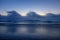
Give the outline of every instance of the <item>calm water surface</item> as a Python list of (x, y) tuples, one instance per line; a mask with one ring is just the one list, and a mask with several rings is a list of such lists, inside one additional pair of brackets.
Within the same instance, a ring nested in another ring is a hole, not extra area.
[(56, 38), (60, 38), (60, 24), (0, 24), (0, 35), (4, 35), (15, 36), (27, 36), (28, 38), (28, 36), (32, 37), (43, 38), (47, 37)]

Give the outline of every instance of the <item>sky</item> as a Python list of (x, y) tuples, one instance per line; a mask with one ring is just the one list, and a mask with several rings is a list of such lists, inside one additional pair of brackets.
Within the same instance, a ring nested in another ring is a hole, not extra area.
[(5, 12), (9, 11), (13, 11), (13, 10), (17, 11), (20, 15), (25, 16), (26, 16), (27, 13), (33, 11), (37, 13), (39, 15), (43, 15), (41, 16), (48, 14), (46, 13), (50, 13), (59, 14), (60, 12), (60, 0), (0, 0), (0, 14), (2, 15), (6, 15), (8, 14)]

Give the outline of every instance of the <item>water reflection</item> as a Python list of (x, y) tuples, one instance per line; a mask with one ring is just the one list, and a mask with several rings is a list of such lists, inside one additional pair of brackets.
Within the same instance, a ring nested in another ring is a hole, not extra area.
[(35, 30), (37, 34), (44, 35), (46, 35), (48, 31), (45, 27), (37, 27), (39, 28), (35, 28), (37, 29)]
[(1, 33), (14, 34), (18, 34), (18, 35), (22, 34), (23, 36), (23, 34), (28, 35), (26, 34), (30, 35), (34, 35), (41, 36), (41, 35), (46, 36), (56, 37), (60, 37), (60, 25), (56, 24), (55, 25), (51, 24), (12, 24), (8, 25), (1, 25), (0, 28), (0, 35)]
[(27, 33), (28, 29), (27, 27), (21, 26), (22, 27), (17, 27), (16, 29), (16, 33), (20, 34), (21, 33)]
[(7, 33), (8, 28), (5, 26), (0, 26), (0, 33), (5, 34), (3, 33)]

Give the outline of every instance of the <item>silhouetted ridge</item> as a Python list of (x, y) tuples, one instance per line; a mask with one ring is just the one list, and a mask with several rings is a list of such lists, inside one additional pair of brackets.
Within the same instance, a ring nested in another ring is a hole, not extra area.
[(8, 15), (8, 21), (13, 22), (17, 22), (21, 19), (21, 15), (15, 11), (7, 11)]
[(47, 13), (46, 16), (48, 17), (52, 17), (56, 15), (52, 13), (51, 13)]
[(39, 14), (38, 16), (36, 12), (30, 12), (26, 15), (29, 16), (33, 16), (31, 17), (39, 16)]
[(20, 14), (15, 11), (7, 11), (9, 17), (10, 16), (22, 16)]
[(60, 14), (57, 15), (52, 13), (48, 13), (48, 15), (47, 13), (45, 17), (46, 21), (60, 21)]
[(40, 17), (42, 17), (35, 12), (30, 12), (27, 14), (27, 18), (30, 20), (39, 20)]
[(57, 22), (58, 21), (59, 23), (60, 19), (60, 14), (47, 13), (45, 16), (38, 15), (36, 12), (31, 12), (27, 13), (27, 16), (22, 16), (18, 13), (15, 11), (7, 11), (8, 15), (9, 16), (0, 16), (0, 22), (5, 22), (3, 21), (8, 22), (15, 22), (13, 23), (18, 22), (24, 22), (22, 23), (26, 22), (31, 23), (35, 23), (36, 21), (36, 24), (38, 20), (39, 24), (41, 22), (47, 21), (45, 22), (49, 21), (48, 22), (50, 21), (52, 22), (56, 21)]

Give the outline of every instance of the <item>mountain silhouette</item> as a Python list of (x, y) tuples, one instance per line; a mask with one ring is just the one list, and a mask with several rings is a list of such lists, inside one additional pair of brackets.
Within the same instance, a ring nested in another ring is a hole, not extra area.
[(46, 13), (45, 20), (48, 21), (59, 21), (60, 19), (60, 14), (57, 15), (52, 13), (48, 13), (47, 15)]
[(32, 12), (27, 13), (27, 16), (22, 16), (18, 13), (15, 11), (7, 11), (8, 15), (6, 16), (1, 16), (0, 14), (0, 22), (5, 22), (3, 21), (10, 22), (23, 22), (23, 21), (27, 22), (27, 21), (32, 23), (33, 22), (40, 21), (38, 22), (49, 21), (60, 21), (60, 14), (47, 13), (45, 16), (38, 15), (37, 13), (32, 11)]
[(43, 17), (39, 15), (35, 12), (29, 12), (29, 14), (28, 12), (26, 17), (30, 20), (40, 20), (41, 17)]
[(8, 15), (8, 21), (13, 22), (11, 21), (16, 22), (17, 22), (21, 20), (21, 15), (15, 11), (7, 11)]
[(17, 17), (22, 16), (20, 14), (15, 11), (7, 11), (8, 15), (9, 16), (13, 16)]

